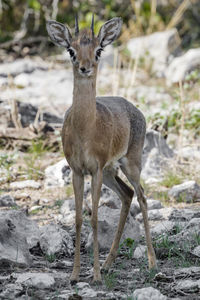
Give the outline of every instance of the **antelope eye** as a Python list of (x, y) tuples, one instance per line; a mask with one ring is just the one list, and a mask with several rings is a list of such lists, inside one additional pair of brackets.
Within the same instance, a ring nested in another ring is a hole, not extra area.
[(75, 55), (74, 51), (71, 49), (68, 50), (68, 51), (71, 57), (74, 57)]
[(100, 58), (101, 54), (101, 53), (103, 50), (104, 49), (100, 48), (96, 51), (96, 60), (98, 60)]

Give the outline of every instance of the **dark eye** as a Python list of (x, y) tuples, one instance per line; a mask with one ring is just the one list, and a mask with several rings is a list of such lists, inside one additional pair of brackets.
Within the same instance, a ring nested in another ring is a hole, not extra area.
[(76, 57), (76, 55), (74, 50), (70, 48), (69, 50), (68, 48), (69, 55), (70, 53), (70, 56), (75, 63)]
[(96, 60), (98, 60), (100, 58), (101, 54), (101, 53), (103, 50), (104, 49), (100, 48), (96, 51)]
[(71, 49), (68, 50), (68, 51), (71, 57), (74, 57), (75, 55), (74, 51)]

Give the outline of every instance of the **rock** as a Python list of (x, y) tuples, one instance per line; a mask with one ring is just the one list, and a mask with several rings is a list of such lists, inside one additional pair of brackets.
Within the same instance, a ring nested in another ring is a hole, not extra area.
[(148, 210), (160, 209), (164, 207), (163, 206), (161, 202), (162, 201), (151, 199), (147, 199)]
[(29, 76), (26, 74), (23, 73), (18, 75), (14, 78), (14, 83), (17, 87), (22, 88), (24, 88), (30, 85), (30, 83)]
[(148, 130), (146, 134), (146, 135), (143, 152), (142, 161), (143, 168), (142, 169), (141, 175), (143, 179), (145, 181), (152, 177), (159, 178), (160, 178), (163, 172), (163, 168), (169, 161), (173, 156), (173, 152), (169, 147), (166, 142), (166, 140), (162, 137), (160, 133), (154, 130)]
[[(171, 208), (160, 208), (162, 209), (157, 209), (149, 210), (148, 213), (148, 218), (151, 222), (152, 221), (167, 220), (173, 211), (175, 209)], [(141, 213), (136, 216), (136, 220), (140, 222), (143, 222), (143, 218), (142, 213)]]
[(134, 197), (131, 204), (130, 209), (130, 214), (135, 218), (136, 215), (141, 212), (139, 204), (136, 197)]
[(12, 62), (0, 64), (0, 76), (3, 77), (11, 76), (14, 77), (22, 73), (31, 73), (37, 69), (43, 70), (47, 70), (48, 68), (48, 67), (47, 63), (46, 63), (40, 59), (40, 61), (35, 61), (31, 59), (27, 58), (22, 58), (24, 59), (18, 59)]
[(52, 187), (52, 188), (57, 186), (58, 187), (62, 187), (66, 184), (70, 184), (69, 183), (71, 180), (71, 170), (66, 160), (67, 159), (62, 159), (62, 160), (55, 164), (50, 166), (45, 169), (45, 187), (47, 188)]
[[(6, 86), (1, 92), (1, 99), (5, 101), (15, 98), (22, 102), (28, 102), (33, 105), (40, 106), (45, 112), (45, 110), (51, 113), (56, 114), (63, 117), (67, 105), (71, 105), (72, 101), (72, 93), (73, 83), (72, 70), (67, 69), (63, 67), (63, 69), (58, 68), (46, 70), (36, 69), (34, 72), (26, 74), (26, 79), (28, 85), (23, 88), (18, 88), (21, 86), (14, 86), (11, 90), (8, 83)], [(21, 70), (15, 70), (15, 76), (22, 73)], [(55, 103), (55, 98), (57, 103), (56, 110), (54, 105)], [(1, 65), (0, 67), (0, 73), (1, 71)], [(7, 79), (7, 84), (9, 81)]]
[(144, 258), (147, 257), (147, 246), (142, 245), (138, 245), (140, 246), (137, 246), (134, 252), (133, 257), (136, 259)]
[[(180, 148), (178, 152), (177, 151), (177, 156), (182, 158), (188, 161), (192, 161), (197, 160), (195, 161), (200, 161), (200, 149), (199, 151), (198, 147), (192, 146), (194, 147), (188, 146)], [(192, 110), (194, 107), (194, 103), (192, 103), (193, 105)], [(199, 108), (196, 108), (200, 110), (200, 106)]]
[[(120, 209), (112, 209), (106, 206), (103, 206), (99, 208), (98, 213), (98, 234), (99, 248), (102, 250), (109, 250), (113, 241), (115, 232), (116, 232), (120, 214)], [(129, 213), (126, 223), (123, 234), (122, 235), (121, 241), (122, 241), (127, 238), (130, 238), (136, 240), (140, 237), (140, 230), (139, 223), (133, 219), (133, 218)], [(92, 246), (93, 242), (92, 228), (91, 231), (88, 237), (88, 239), (86, 247), (89, 248)]]
[[(136, 197), (133, 198), (135, 199), (133, 199), (131, 204), (130, 211), (131, 215), (134, 217), (141, 212), (141, 210), (138, 202)], [(149, 199), (147, 199), (148, 210), (157, 209), (163, 208), (163, 206), (159, 200)]]
[(48, 224), (40, 228), (40, 233), (41, 231), (40, 238), (40, 246), (44, 254), (51, 255), (60, 255), (58, 256), (64, 255), (71, 256), (74, 250), (73, 242), (71, 237), (66, 230), (64, 230), (56, 225), (52, 224)]
[(83, 297), (85, 297), (85, 299), (93, 298), (97, 296), (97, 292), (92, 289), (88, 283), (84, 282), (80, 282), (76, 284), (76, 289), (78, 290), (78, 294)]
[(64, 215), (69, 214), (73, 211), (75, 211), (75, 200), (73, 199), (67, 199), (69, 200), (65, 200), (60, 209), (60, 213)]
[(61, 223), (63, 225), (72, 227), (70, 226), (73, 226), (75, 223), (75, 219), (76, 213), (75, 211), (71, 211), (67, 214), (59, 214), (56, 218), (57, 222)]
[(165, 74), (167, 82), (168, 85), (172, 85), (173, 83), (177, 83), (180, 81), (184, 81), (186, 77), (186, 75), (195, 69), (199, 68), (200, 64), (200, 48), (196, 48), (198, 49), (191, 49), (189, 50), (184, 54), (179, 57), (174, 58), (166, 70)]
[(40, 205), (36, 205), (29, 208), (31, 209), (28, 209), (28, 213), (30, 213), (38, 211), (42, 209), (43, 207)]
[(146, 288), (136, 289), (133, 293), (133, 295), (134, 299), (141, 300), (167, 300), (167, 297), (160, 293), (160, 291), (152, 287), (144, 287)]
[(20, 284), (16, 284), (10, 283), (6, 285), (1, 292), (0, 296), (2, 300), (8, 300), (6, 299), (13, 300), (20, 299), (19, 297), (18, 299), (18, 295), (20, 297), (23, 292), (23, 288)]
[(196, 247), (195, 247), (192, 252), (194, 254), (199, 257), (200, 257), (200, 245)]
[[(36, 117), (36, 115), (38, 111), (38, 107), (34, 106), (29, 103), (22, 102), (16, 101), (18, 109), (18, 114), (23, 127), (26, 127), (33, 123)], [(9, 102), (10, 101), (0, 101), (0, 125), (2, 125), (8, 127), (14, 127), (14, 126), (11, 115), (11, 106)], [(58, 124), (62, 124), (63, 120), (54, 114), (48, 112), (42, 111), (41, 112), (39, 117), (39, 121), (44, 121), (48, 123)]]
[(10, 188), (15, 190), (29, 188), (35, 189), (39, 189), (41, 187), (41, 183), (37, 182), (34, 180), (24, 180), (26, 181), (22, 181), (14, 182), (10, 183)]
[(4, 196), (0, 196), (0, 206), (5, 207), (3, 206), (8, 207), (12, 207), (17, 206), (15, 202), (13, 197), (10, 195), (2, 195)]
[(50, 274), (46, 273), (28, 272), (24, 273), (18, 275), (17, 273), (17, 278), (16, 283), (18, 283), (29, 288), (32, 287), (39, 289), (49, 289), (53, 287), (55, 283), (54, 277)]
[(194, 242), (195, 236), (199, 236), (200, 234), (200, 218), (193, 218), (187, 223), (186, 223), (187, 225), (182, 229), (180, 233), (179, 233), (174, 236), (170, 236), (169, 239), (171, 241), (176, 242), (182, 244), (183, 244), (187, 241), (188, 245), (189, 243), (193, 244)]
[(152, 65), (153, 71), (157, 73), (159, 76), (163, 76), (171, 55), (178, 49), (180, 43), (180, 39), (178, 33), (176, 29), (172, 29), (161, 32), (156, 32), (150, 35), (134, 38), (128, 42), (127, 47), (130, 52), (131, 57), (134, 59), (142, 57), (152, 61)]
[(175, 278), (183, 278), (190, 277), (199, 276), (200, 274), (200, 267), (197, 267), (193, 266), (191, 267), (183, 268), (175, 269), (174, 272)]
[(16, 210), (11, 210), (7, 211), (0, 211), (0, 217), (2, 220), (6, 220), (10, 223), (12, 223), (12, 227), (14, 227), (17, 234), (18, 233), (23, 234), (24, 238), (25, 238), (28, 245), (28, 248), (31, 249), (36, 246), (39, 241), (39, 236), (40, 234), (39, 229), (37, 223), (27, 217), (22, 211)]
[(173, 209), (169, 217), (169, 221), (170, 220), (177, 222), (187, 221), (188, 222), (194, 218), (200, 218), (200, 212), (195, 210), (187, 209)]
[(200, 200), (200, 186), (194, 181), (187, 181), (183, 183), (178, 185), (173, 186), (168, 192), (168, 195), (172, 198), (173, 198), (177, 201), (185, 202), (188, 203), (199, 202)]
[(184, 280), (178, 281), (178, 282), (176, 286), (176, 290), (179, 291), (181, 290), (182, 291), (188, 294), (189, 293), (199, 293), (200, 289), (200, 279), (198, 280), (194, 280), (186, 279)]
[[(164, 233), (171, 233), (175, 230), (176, 230), (177, 223), (173, 221), (169, 221), (168, 220), (160, 222), (154, 226), (151, 230), (151, 233), (154, 235), (160, 235)], [(178, 226), (181, 226), (179, 223)], [(183, 224), (182, 225), (183, 227)]]
[(26, 236), (27, 232), (25, 232), (22, 226), (25, 220), (24, 224), (25, 228), (27, 219), (23, 213), (16, 211), (0, 211), (0, 263), (2, 266), (9, 267), (10, 265), (14, 265), (23, 267), (27, 266), (31, 263), (32, 259), (29, 251), (29, 247)]

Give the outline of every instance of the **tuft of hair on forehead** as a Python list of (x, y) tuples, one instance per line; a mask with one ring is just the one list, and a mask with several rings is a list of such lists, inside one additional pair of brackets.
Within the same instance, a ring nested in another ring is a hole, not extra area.
[(81, 30), (78, 37), (78, 41), (80, 45), (85, 45), (94, 44), (95, 40), (95, 37), (93, 35), (91, 30), (86, 28), (82, 30)]

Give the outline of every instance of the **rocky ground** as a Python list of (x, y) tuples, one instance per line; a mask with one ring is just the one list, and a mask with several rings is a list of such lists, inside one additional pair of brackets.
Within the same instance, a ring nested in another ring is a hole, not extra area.
[[(199, 72), (194, 68), (198, 66), (199, 49), (192, 49), (185, 53), (180, 50), (176, 31), (172, 30), (161, 35), (160, 33), (133, 40), (126, 46), (135, 62), (123, 60), (123, 68), (119, 68), (122, 57), (112, 48), (108, 49), (103, 58), (98, 77), (98, 95), (115, 94), (124, 96), (141, 108), (147, 118), (148, 126), (143, 154), (143, 162), (142, 181), (148, 201), (149, 217), (155, 250), (158, 262), (158, 270), (148, 271), (142, 216), (136, 199), (133, 200), (119, 249), (119, 254), (114, 265), (108, 274), (104, 274), (102, 285), (92, 285), (92, 236), (90, 222), (91, 207), (90, 178), (85, 180), (81, 253), (82, 265), (80, 281), (76, 286), (70, 286), (69, 277), (72, 270), (75, 235), (74, 223), (75, 213), (74, 197), (71, 182), (71, 171), (63, 157), (60, 140), (60, 131), (64, 110), (71, 104), (72, 74), (65, 53), (43, 60), (36, 57), (13, 61), (8, 61), (0, 65), (0, 146), (0, 295), (0, 299), (125, 299), (129, 300), (200, 299), (200, 179), (199, 175), (200, 153), (199, 127), (200, 123), (199, 88)], [(109, 250), (118, 221), (121, 205), (119, 199), (107, 188), (103, 186), (99, 210), (99, 230), (100, 262), (103, 263)], [(18, 114), (22, 127), (32, 131), (32, 138), (28, 140), (12, 135), (16, 121), (12, 118), (13, 100), (17, 100)], [(146, 51), (137, 53), (137, 49), (149, 49), (149, 45), (153, 45), (146, 57)], [(46, 122), (42, 129), (43, 135), (39, 135), (41, 122)], [(5, 128), (11, 129), (8, 137), (5, 132)], [(47, 132), (52, 132), (47, 143)], [(145, 54), (145, 59), (138, 58)]]

